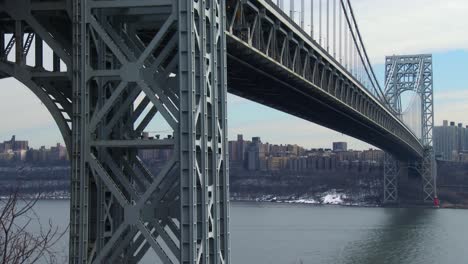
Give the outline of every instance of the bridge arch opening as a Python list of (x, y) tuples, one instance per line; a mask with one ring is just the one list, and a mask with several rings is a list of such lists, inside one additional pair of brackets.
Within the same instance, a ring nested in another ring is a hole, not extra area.
[(34, 149), (43, 145), (48, 146), (58, 143), (65, 144), (65, 139), (52, 115), (42, 100), (32, 90), (36, 88), (30, 88), (13, 77), (11, 77), (0, 80), (0, 116), (2, 121), (0, 127), (0, 139), (3, 140), (9, 139), (13, 134), (20, 138), (27, 140), (31, 138)]
[[(13, 77), (0, 79), (0, 144), (6, 141), (10, 143), (9, 150), (0, 146), (0, 162), (2, 169), (0, 173), (0, 196), (7, 194), (13, 188), (20, 188), (21, 194), (27, 197), (34, 197), (41, 193), (41, 201), (35, 204), (34, 209), (37, 212), (47, 211), (49, 213), (39, 215), (38, 223), (46, 228), (48, 221), (61, 232), (66, 231), (69, 221), (69, 213), (68, 206), (59, 210), (55, 209), (58, 204), (67, 206), (67, 202), (53, 201), (49, 199), (68, 199), (70, 182), (70, 163), (65, 145), (65, 140), (59, 127), (53, 116), (37, 94), (34, 87), (30, 88)], [(68, 236), (68, 231), (53, 248), (59, 252), (67, 252)], [(32, 233), (39, 233), (38, 226), (34, 224), (28, 227)], [(67, 253), (57, 253), (57, 259), (67, 258)]]
[(401, 108), (402, 112), (401, 117), (403, 121), (408, 127), (417, 137), (420, 140), (422, 136), (422, 117), (421, 119), (422, 111), (422, 101), (421, 94), (416, 91), (412, 90), (407, 90), (400, 93)]

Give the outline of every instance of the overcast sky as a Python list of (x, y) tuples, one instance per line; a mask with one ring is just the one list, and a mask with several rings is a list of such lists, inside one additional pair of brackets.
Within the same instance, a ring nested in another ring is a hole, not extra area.
[[(383, 64), (385, 55), (431, 53), (434, 57), (434, 78), (436, 122), (440, 123), (444, 119), (468, 123), (468, 45), (468, 35), (466, 31), (468, 27), (468, 0), (352, 0), (354, 10), (369, 54), (380, 79), (383, 75)], [(239, 133), (243, 133), (245, 138), (261, 135), (263, 142), (278, 143), (294, 143), (309, 147), (330, 147), (332, 141), (348, 141), (351, 148), (358, 149), (369, 148), (367, 144), (308, 122), (240, 98), (236, 96), (229, 95), (229, 136), (232, 140)], [(43, 105), (26, 87), (11, 79), (0, 80), (0, 142), (14, 134), (19, 138), (29, 139), (32, 146), (51, 145), (63, 141), (54, 122)], [(300, 0), (296, 0), (296, 6), (299, 6)]]

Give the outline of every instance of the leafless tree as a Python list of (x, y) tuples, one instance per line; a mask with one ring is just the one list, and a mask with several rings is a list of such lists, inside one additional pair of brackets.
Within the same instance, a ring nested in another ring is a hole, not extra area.
[[(57, 252), (54, 251), (54, 247), (65, 234), (66, 230), (62, 231), (49, 220), (47, 225), (42, 225), (38, 216), (34, 210), (34, 206), (42, 196), (37, 195), (31, 199), (31, 197), (26, 198), (21, 196), (19, 185), (7, 195), (0, 198), (0, 264), (21, 264), (26, 263), (31, 264), (40, 262), (57, 263)], [(38, 226), (38, 232), (36, 227), (36, 232), (31, 231), (32, 228)]]

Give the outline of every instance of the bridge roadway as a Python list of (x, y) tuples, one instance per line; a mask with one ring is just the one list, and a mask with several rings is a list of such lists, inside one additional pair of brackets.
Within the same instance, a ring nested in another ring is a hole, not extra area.
[[(314, 41), (270, 0), (228, 0), (226, 4), (227, 22), (226, 32), (228, 61), (227, 67), (229, 92), (346, 134), (369, 143), (391, 153), (400, 160), (414, 159), (422, 157), (423, 147), (415, 135), (337, 61)], [(37, 33), (55, 50), (66, 64), (70, 65), (71, 57), (70, 53), (72, 40), (71, 29), (71, 5), (69, 1), (59, 0), (57, 1), (34, 1), (30, 4), (31, 10), (36, 13), (37, 25), (31, 24), (30, 30), (41, 28)], [(27, 11), (11, 10), (13, 1), (4, 0), (2, 4), (6, 12), (1, 15), (1, 29), (3, 33), (14, 33), (15, 25), (11, 17)], [(63, 94), (69, 97), (71, 93), (64, 91), (71, 87), (63, 82), (63, 74), (40, 74), (43, 70), (28, 68), (37, 75), (48, 76), (49, 80), (54, 76), (60, 79), (60, 86), (56, 86), (55, 90), (64, 90)], [(14, 75), (16, 66), (3, 61), (3, 77)], [(152, 30), (145, 27), (146, 34)], [(62, 133), (68, 129), (62, 128)], [(145, 39), (143, 34), (140, 39)]]

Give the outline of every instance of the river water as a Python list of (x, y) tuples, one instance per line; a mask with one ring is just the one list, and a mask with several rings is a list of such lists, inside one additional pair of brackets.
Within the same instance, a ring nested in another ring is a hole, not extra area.
[[(468, 263), (468, 210), (432, 209), (363, 208), (351, 207), (300, 205), (269, 203), (253, 203), (231, 202), (231, 241), (232, 263), (237, 264), (354, 264), (443, 264)], [(42, 221), (50, 219), (59, 226), (66, 227), (68, 220), (68, 201), (40, 201), (35, 208)], [(65, 252), (67, 239), (58, 247)]]

